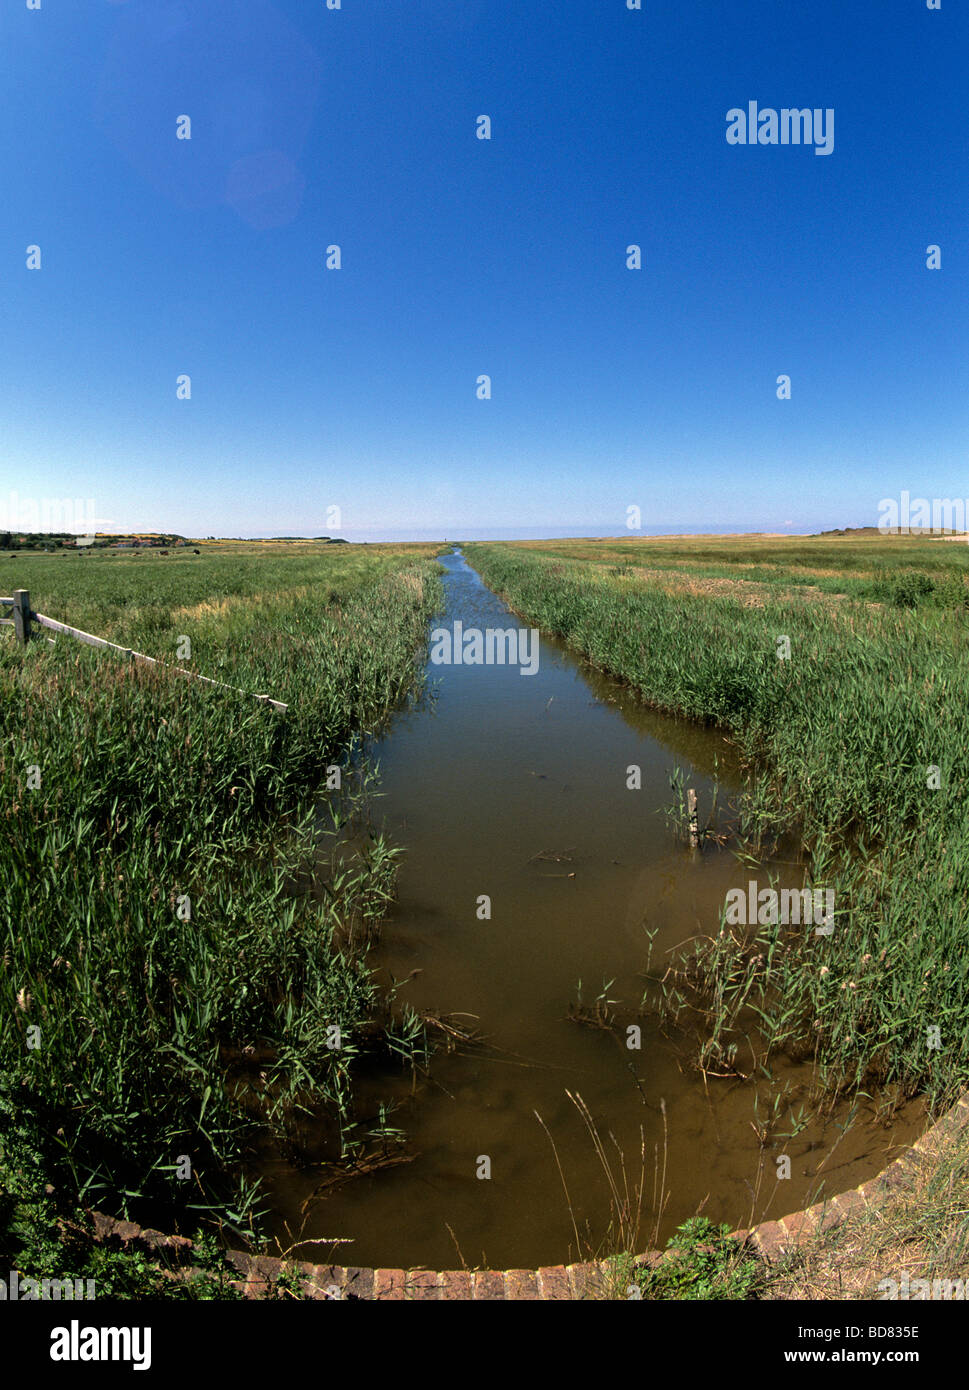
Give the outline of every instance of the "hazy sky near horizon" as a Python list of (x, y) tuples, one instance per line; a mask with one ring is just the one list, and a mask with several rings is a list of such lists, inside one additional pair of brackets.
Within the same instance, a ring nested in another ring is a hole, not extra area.
[[(969, 418), (966, 62), (969, 18), (956, 1), (885, 0), (877, 6), (796, 0), (646, 0), (639, 12), (616, 0), (344, 0), (338, 11), (317, 0), (98, 0), (83, 5), (10, 0), (0, 19), (7, 92), (0, 154), (3, 329), (0, 339), (0, 499), (91, 499), (98, 528), (172, 530), (192, 535), (337, 534), (360, 539), (623, 533), (631, 505), (640, 507), (642, 530), (803, 530), (877, 524), (880, 498), (969, 496), (966, 450)], [(728, 110), (833, 109), (834, 147), (727, 143)], [(642, 247), (642, 269), (626, 268), (628, 245)], [(926, 268), (929, 246), (941, 246), (941, 270)], [(491, 117), (491, 140), (476, 138), (480, 115)], [(778, 376), (790, 376), (790, 399), (777, 399)], [(343, 264), (328, 270), (326, 248), (336, 244)], [(191, 399), (176, 398), (181, 375), (191, 377)], [(41, 269), (26, 268), (30, 246), (40, 246)], [(182, 115), (191, 117), (191, 139), (176, 138)], [(481, 375), (491, 377), (491, 399), (477, 398)]]

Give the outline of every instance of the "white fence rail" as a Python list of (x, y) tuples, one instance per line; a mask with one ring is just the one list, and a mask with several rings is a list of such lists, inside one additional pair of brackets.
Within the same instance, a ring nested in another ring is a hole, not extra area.
[[(116, 651), (136, 662), (155, 666), (219, 688), (243, 694), (249, 693), (185, 668), (169, 666), (155, 658), (89, 633), (31, 610), (28, 590), (16, 590), (11, 598), (0, 597), (0, 624), (14, 625), (17, 640), (24, 644), (30, 639), (32, 623), (97, 648)], [(288, 705), (263, 694), (253, 694), (253, 698), (283, 712), (288, 711)], [(10, 609), (12, 616), (5, 616), (4, 609)]]

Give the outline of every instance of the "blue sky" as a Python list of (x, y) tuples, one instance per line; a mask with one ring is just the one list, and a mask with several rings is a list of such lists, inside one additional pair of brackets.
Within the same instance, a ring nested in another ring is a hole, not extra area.
[[(338, 534), (361, 539), (624, 533), (628, 506), (640, 506), (642, 530), (804, 529), (877, 523), (880, 498), (969, 496), (968, 468), (966, 15), (956, 0), (804, 4), (804, 0), (646, 0), (638, 13), (619, 0), (351, 0), (332, 12), (319, 0), (41, 0), (40, 11), (9, 0), (0, 19), (7, 89), (0, 149), (0, 498), (91, 498), (102, 529), (170, 529), (193, 535)], [(835, 148), (728, 145), (726, 112), (755, 100), (763, 107), (834, 108)], [(626, 269), (625, 248), (642, 246), (643, 269)], [(925, 269), (928, 245), (942, 246), (942, 270)], [(492, 117), (492, 140), (475, 138), (478, 115)], [(192, 140), (176, 140), (177, 117), (191, 116)], [(339, 244), (343, 267), (327, 271), (324, 252)], [(42, 269), (26, 269), (27, 246), (41, 246)], [(191, 375), (191, 400), (176, 400), (176, 379)], [(776, 399), (778, 375), (791, 376), (791, 400)], [(492, 399), (476, 399), (479, 375), (492, 377)]]

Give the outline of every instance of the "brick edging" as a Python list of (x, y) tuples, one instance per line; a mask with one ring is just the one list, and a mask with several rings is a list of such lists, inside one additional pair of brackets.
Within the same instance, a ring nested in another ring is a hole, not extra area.
[(928, 1161), (927, 1154), (934, 1140), (954, 1137), (969, 1124), (969, 1091), (965, 1091), (950, 1109), (907, 1150), (880, 1173), (866, 1183), (775, 1221), (764, 1222), (746, 1232), (734, 1233), (748, 1236), (757, 1251), (768, 1261), (776, 1260), (797, 1247), (803, 1238), (809, 1239), (838, 1225), (848, 1217), (878, 1202), (894, 1189), (907, 1185), (908, 1179)]
[[(247, 1298), (262, 1299), (282, 1272), (298, 1274), (301, 1291), (310, 1299), (489, 1301), (549, 1301), (597, 1299), (609, 1288), (608, 1260), (542, 1267), (538, 1269), (437, 1271), (331, 1266), (227, 1250), (227, 1258), (240, 1277), (231, 1283)], [(782, 1218), (730, 1233), (734, 1238), (747, 1240), (767, 1262), (777, 1261), (800, 1243), (832, 1228), (900, 1186), (927, 1161), (927, 1152), (936, 1139), (953, 1137), (969, 1124), (969, 1094), (967, 1090), (943, 1117), (930, 1127), (913, 1146), (870, 1181)], [(149, 1251), (188, 1274), (192, 1267), (193, 1242), (93, 1212), (96, 1240)], [(664, 1254), (654, 1249), (636, 1257), (636, 1264), (657, 1264)]]

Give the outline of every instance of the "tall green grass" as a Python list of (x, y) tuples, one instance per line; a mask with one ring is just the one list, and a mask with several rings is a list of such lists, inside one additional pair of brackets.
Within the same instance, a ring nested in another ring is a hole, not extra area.
[[(24, 649), (0, 640), (0, 805), (4, 842), (0, 879), (0, 1136), (42, 1156), (37, 1179), (71, 1202), (186, 1229), (205, 1217), (250, 1232), (259, 1195), (239, 1174), (254, 1142), (289, 1138), (305, 1110), (331, 1116), (335, 1153), (357, 1150), (351, 1071), (360, 1051), (380, 1045), (384, 1008), (366, 967), (366, 943), (393, 893), (395, 851), (378, 836), (356, 835), (357, 853), (347, 854), (340, 832), (362, 796), (359, 741), (420, 683), (427, 621), (440, 599), (433, 548), (371, 548), (312, 554), (211, 555), (177, 562), (52, 557), (34, 560), (29, 576), (34, 609), (248, 691), (263, 692), (290, 704), (285, 715), (240, 695), (59, 638), (53, 647), (41, 636)], [(342, 792), (322, 791), (333, 766), (341, 767)], [(174, 655), (184, 636), (191, 638), (191, 660)]]
[[(821, 1084), (830, 1093), (891, 1083), (899, 1097), (926, 1091), (937, 1106), (952, 1098), (969, 1074), (969, 762), (963, 733), (969, 701), (969, 642), (963, 608), (932, 604), (806, 603), (781, 591), (760, 606), (747, 606), (740, 597), (668, 591), (599, 566), (594, 545), (586, 545), (587, 560), (543, 554), (533, 546), (470, 545), (467, 558), (523, 617), (562, 638), (592, 663), (626, 680), (656, 707), (722, 726), (741, 749), (748, 771), (742, 818), (755, 849), (785, 831), (802, 835), (813, 881), (836, 891), (836, 928), (832, 937), (816, 936), (812, 927), (767, 926), (723, 931), (717, 921), (681, 960), (683, 989), (673, 1000), (678, 1012), (705, 999), (706, 1056), (749, 1053), (748, 1033), (755, 1025), (767, 1049), (757, 1060), (766, 1066), (772, 1052), (816, 1060)], [(950, 578), (960, 582), (965, 557), (953, 552)], [(790, 637), (791, 660), (778, 659), (777, 638)], [(932, 766), (940, 768), (940, 789), (929, 787)], [(955, 548), (936, 546), (940, 561)]]

